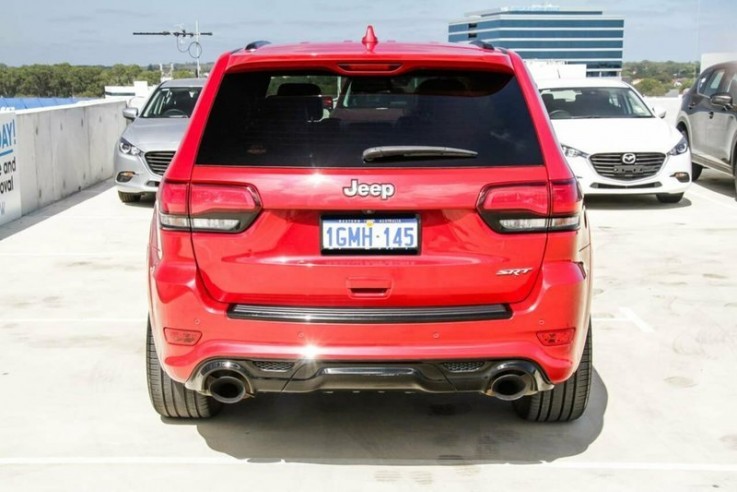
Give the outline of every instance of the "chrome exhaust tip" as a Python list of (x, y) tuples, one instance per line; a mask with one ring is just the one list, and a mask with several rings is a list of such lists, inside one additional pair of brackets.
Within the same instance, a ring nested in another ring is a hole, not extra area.
[(514, 372), (508, 372), (499, 374), (493, 378), (489, 386), (487, 393), (489, 395), (505, 401), (513, 401), (522, 398), (533, 391), (533, 380), (530, 374)]
[(222, 375), (213, 379), (209, 386), (208, 391), (213, 398), (217, 401), (226, 404), (231, 404), (236, 403), (244, 399), (247, 394), (247, 386), (244, 380), (236, 372), (235, 375)]

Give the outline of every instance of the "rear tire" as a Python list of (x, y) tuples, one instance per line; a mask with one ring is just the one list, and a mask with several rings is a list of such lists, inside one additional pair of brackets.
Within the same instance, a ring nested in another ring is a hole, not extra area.
[(685, 193), (681, 193), (669, 194), (662, 193), (656, 195), (657, 199), (662, 203), (678, 203), (683, 197)]
[(582, 357), (578, 368), (570, 378), (563, 383), (554, 386), (552, 390), (538, 393), (534, 395), (524, 397), (513, 402), (514, 411), (522, 418), (529, 421), (544, 422), (566, 422), (578, 419), (585, 411), (589, 398), (591, 387), (593, 369), (592, 362), (592, 333), (590, 323)]
[(140, 201), (141, 198), (141, 194), (134, 193), (130, 193), (118, 191), (118, 195), (121, 202), (126, 203), (134, 203)]
[(221, 409), (223, 405), (212, 398), (188, 389), (182, 384), (171, 379), (161, 367), (156, 350), (149, 321), (147, 330), (146, 353), (146, 369), (149, 394), (151, 402), (157, 413), (164, 417), (173, 418), (203, 419), (215, 416)]

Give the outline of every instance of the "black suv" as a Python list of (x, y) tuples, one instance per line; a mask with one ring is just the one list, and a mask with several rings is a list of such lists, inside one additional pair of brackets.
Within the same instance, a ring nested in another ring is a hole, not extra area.
[(719, 171), (728, 173), (735, 179), (735, 188), (737, 193), (737, 107), (737, 61), (713, 65), (702, 72), (692, 88), (684, 95), (677, 123), (677, 127), (686, 137), (690, 145), (693, 163), (692, 180), (697, 180), (704, 166)]

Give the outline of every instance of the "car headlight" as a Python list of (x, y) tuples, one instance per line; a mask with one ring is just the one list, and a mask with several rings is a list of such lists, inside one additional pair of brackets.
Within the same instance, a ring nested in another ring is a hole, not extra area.
[(679, 141), (668, 153), (668, 155), (680, 155), (684, 153), (688, 150), (688, 142), (684, 136)]
[(564, 154), (567, 158), (571, 158), (580, 157), (587, 158), (590, 156), (589, 155), (577, 149), (565, 145), (561, 145)]
[(125, 154), (130, 155), (136, 156), (141, 154), (141, 150), (136, 147), (126, 140), (121, 138), (118, 144), (118, 147), (121, 153)]

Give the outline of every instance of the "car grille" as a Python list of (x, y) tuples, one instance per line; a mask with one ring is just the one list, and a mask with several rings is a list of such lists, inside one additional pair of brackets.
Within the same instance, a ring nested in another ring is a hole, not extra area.
[(623, 153), (603, 153), (591, 155), (590, 159), (597, 173), (604, 177), (620, 180), (633, 180), (645, 178), (653, 176), (659, 172), (665, 160), (665, 154), (659, 153), (634, 153), (636, 160), (633, 164), (623, 164), (622, 159)]
[(287, 372), (293, 368), (294, 364), (293, 362), (283, 361), (254, 361), (253, 363), (256, 367), (262, 371), (269, 372)]
[(146, 162), (153, 173), (163, 176), (173, 157), (175, 152), (171, 151), (155, 151), (145, 153)]
[(599, 189), (647, 189), (658, 188), (662, 186), (660, 182), (651, 183), (632, 185), (620, 185), (597, 183), (592, 183), (590, 188)]
[(455, 361), (453, 362), (445, 362), (441, 365), (448, 371), (454, 373), (460, 373), (473, 372), (477, 371), (482, 368), (486, 363), (482, 361)]

